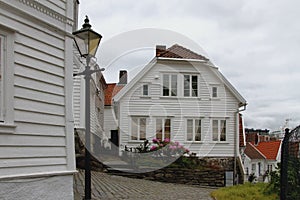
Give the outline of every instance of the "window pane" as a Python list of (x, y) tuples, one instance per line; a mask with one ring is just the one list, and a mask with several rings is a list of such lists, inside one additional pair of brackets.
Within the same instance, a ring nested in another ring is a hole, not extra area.
[(165, 119), (164, 130), (164, 139), (169, 138), (170, 140), (171, 128), (171, 120), (169, 119)]
[(213, 120), (212, 125), (213, 139), (213, 141), (218, 141), (218, 120)]
[(192, 119), (188, 119), (187, 122), (187, 141), (192, 141), (193, 139), (193, 120)]
[(221, 120), (221, 128), (220, 141), (226, 141), (226, 120)]
[(217, 93), (217, 87), (213, 87), (212, 90), (212, 97), (217, 97), (218, 96)]
[(146, 138), (146, 118), (140, 118), (140, 140), (145, 140)]
[(162, 138), (162, 119), (156, 119), (156, 138), (161, 140)]
[(177, 96), (177, 75), (172, 75), (171, 78), (171, 92), (172, 92), (171, 96)]
[(137, 135), (138, 129), (138, 119), (136, 118), (132, 118), (131, 125), (131, 140), (135, 140), (139, 139), (137, 137), (138, 133)]
[(163, 96), (169, 96), (169, 75), (164, 74), (163, 77)]
[(184, 75), (184, 96), (190, 96), (190, 75)]
[(143, 85), (143, 94), (144, 96), (148, 96), (148, 85)]
[(192, 76), (192, 96), (198, 96), (198, 77), (196, 76)]
[(195, 141), (201, 141), (201, 120), (195, 120)]

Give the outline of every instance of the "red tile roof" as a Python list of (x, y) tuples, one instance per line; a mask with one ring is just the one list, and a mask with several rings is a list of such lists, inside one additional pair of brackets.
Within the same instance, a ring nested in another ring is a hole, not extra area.
[(279, 141), (273, 141), (261, 142), (260, 141), (256, 147), (261, 153), (265, 155), (265, 157), (269, 160), (276, 160), (278, 153), (280, 149), (281, 143), (280, 139)]
[(204, 60), (210, 60), (205, 57), (194, 52), (189, 49), (188, 49), (177, 44), (176, 44), (165, 50), (161, 50), (157, 57), (175, 58), (193, 59)]
[(106, 85), (108, 86), (107, 87), (104, 92), (105, 92), (105, 100), (104, 104), (105, 106), (109, 106), (112, 105), (112, 98), (125, 86), (123, 85), (119, 85), (115, 83), (110, 83)]
[(243, 152), (251, 159), (266, 159), (266, 158), (254, 145), (249, 142), (247, 142), (245, 151)]

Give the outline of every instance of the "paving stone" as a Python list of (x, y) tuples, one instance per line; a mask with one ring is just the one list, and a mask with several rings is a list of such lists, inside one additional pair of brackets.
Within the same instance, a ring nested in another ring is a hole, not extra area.
[[(137, 179), (111, 175), (101, 172), (96, 172), (92, 171), (92, 198), (95, 200), (108, 200), (112, 199), (116, 200), (120, 199), (137, 200), (143, 199), (148, 200), (152, 199), (159, 200), (171, 199), (200, 200), (212, 200), (210, 193), (215, 189), (209, 188), (204, 188), (197, 186), (186, 185), (182, 184), (164, 183), (141, 179)], [(79, 172), (74, 175), (74, 190), (75, 200), (81, 200), (84, 195), (84, 171), (79, 169)]]

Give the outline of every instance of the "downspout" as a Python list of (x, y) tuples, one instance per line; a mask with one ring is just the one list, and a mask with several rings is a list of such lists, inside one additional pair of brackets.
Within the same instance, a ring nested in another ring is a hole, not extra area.
[(236, 112), (236, 132), (234, 140), (234, 174), (233, 172), (234, 176), (234, 185), (238, 184), (237, 183), (237, 160), (239, 148), (238, 144), (239, 134), (239, 113), (246, 110), (246, 105), (248, 104), (242, 104), (243, 108), (241, 109), (238, 108)]

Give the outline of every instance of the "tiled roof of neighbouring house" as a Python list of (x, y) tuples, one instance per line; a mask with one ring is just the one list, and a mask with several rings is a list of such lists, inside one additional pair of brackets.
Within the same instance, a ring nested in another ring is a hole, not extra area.
[(108, 86), (107, 87), (104, 92), (105, 92), (105, 100), (104, 104), (105, 106), (109, 106), (112, 105), (112, 98), (125, 86), (123, 85), (119, 85), (116, 83), (110, 83), (106, 85)]
[(245, 151), (243, 152), (251, 159), (266, 159), (266, 158), (254, 145), (249, 142), (247, 142)]
[(181, 46), (177, 44), (176, 44), (165, 50), (161, 50), (159, 54), (155, 55), (158, 57), (172, 58), (176, 58), (193, 59), (204, 60), (206, 61), (210, 59), (208, 59), (205, 57), (192, 51), (191, 50)]
[(277, 141), (273, 141), (259, 142), (257, 146), (256, 147), (261, 153), (265, 155), (265, 157), (269, 160), (276, 160), (277, 158), (278, 153), (280, 149), (281, 143), (281, 141), (279, 140)]

